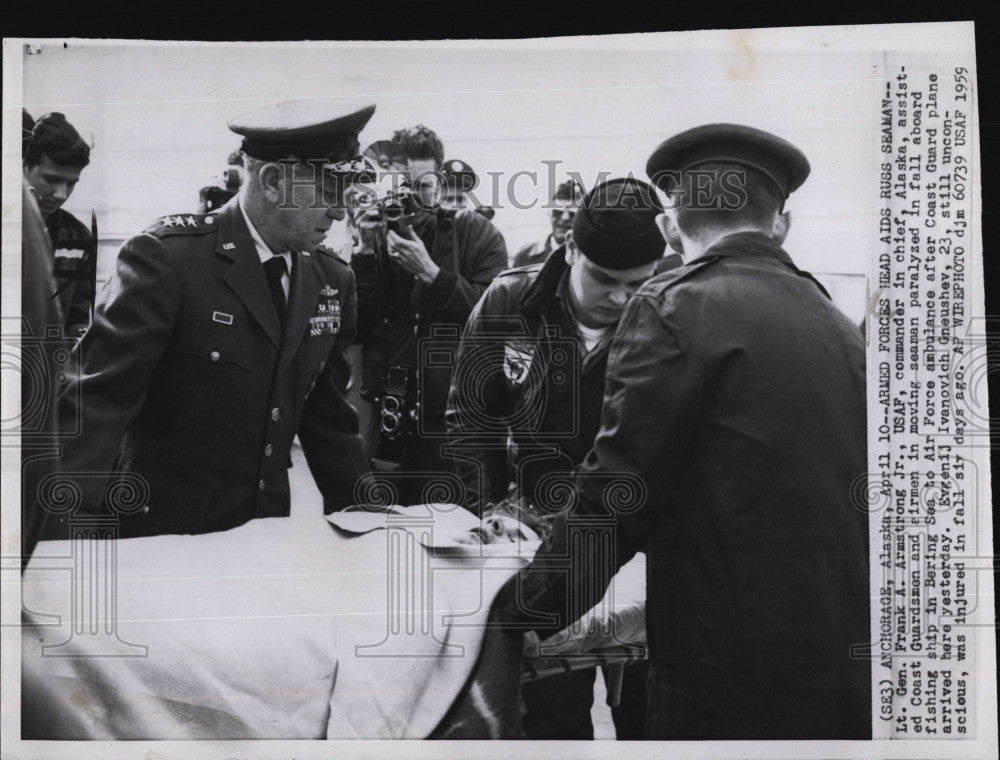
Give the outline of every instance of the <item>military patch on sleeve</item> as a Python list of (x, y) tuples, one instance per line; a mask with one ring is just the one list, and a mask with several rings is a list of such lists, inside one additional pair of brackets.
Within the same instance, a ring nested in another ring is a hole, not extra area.
[(522, 385), (529, 375), (535, 355), (536, 345), (527, 341), (506, 341), (504, 345), (505, 354), (504, 361), (504, 374), (513, 385)]

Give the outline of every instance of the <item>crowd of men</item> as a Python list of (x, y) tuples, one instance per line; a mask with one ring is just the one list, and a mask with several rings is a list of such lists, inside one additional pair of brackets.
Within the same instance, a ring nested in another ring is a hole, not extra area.
[[(24, 311), (35, 330), (55, 320), (73, 340), (73, 368), (58, 391), (59, 471), (79, 497), (73, 510), (49, 508), (36, 475), (24, 481), (24, 555), (41, 539), (67, 538), (77, 514), (109, 520), (120, 538), (228, 530), (255, 518), (289, 516), (291, 448), (297, 437), (328, 513), (357, 503), (359, 482), (381, 477), (402, 505), (428, 502), (441, 484), (455, 486), (454, 500), (477, 514), (510, 500), (549, 527), (534, 562), (513, 579), (496, 603), (512, 637), (557, 632), (599, 601), (616, 570), (638, 552), (646, 553), (648, 664), (629, 666), (615, 719), (618, 739), (865, 738), (870, 736), (867, 512), (854, 498), (866, 470), (864, 352), (861, 333), (781, 247), (791, 222), (784, 204), (810, 173), (807, 157), (782, 138), (744, 125), (709, 124), (668, 137), (648, 160), (648, 182), (628, 175), (585, 189), (574, 179), (559, 186), (548, 201), (552, 234), (511, 256), (488, 208), (469, 208), (464, 198), (476, 176), (426, 125), (404, 128), (362, 150), (360, 136), (376, 107), (317, 117), (314, 104), (284, 104), (235, 118), (228, 126), (242, 139), (236, 195), (199, 213), (171, 213), (123, 244), (105, 291), (95, 299), (96, 234), (61, 208), (89, 161), (90, 149), (61, 113), (25, 121)], [(592, 739), (593, 668), (537, 681), (523, 689), (525, 738)], [(336, 252), (324, 245), (336, 220), (354, 234), (347, 248)], [(121, 501), (121, 483), (141, 484), (142, 500)]]

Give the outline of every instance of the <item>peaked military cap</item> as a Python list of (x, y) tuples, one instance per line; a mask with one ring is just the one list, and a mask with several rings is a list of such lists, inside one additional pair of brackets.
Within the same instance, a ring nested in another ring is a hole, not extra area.
[(478, 177), (472, 167), (465, 162), (459, 159), (451, 159), (444, 162), (442, 169), (445, 183), (450, 187), (456, 187), (463, 191), (468, 191), (474, 189), (478, 183)]
[(343, 115), (330, 118), (330, 112), (338, 107), (335, 101), (312, 100), (308, 101), (282, 101), (229, 120), (228, 126), (234, 132), (243, 136), (242, 151), (248, 155), (261, 160), (272, 161), (295, 158), (303, 161), (322, 160), (328, 164), (323, 168), (333, 173), (354, 173), (357, 169), (368, 165), (359, 155), (358, 136), (375, 112), (375, 105), (368, 105)]
[(765, 131), (744, 125), (720, 123), (699, 126), (680, 133), (664, 141), (651, 155), (646, 166), (646, 174), (663, 192), (670, 192), (678, 180), (678, 174), (710, 162), (730, 162), (754, 168), (773, 180), (785, 198), (804, 183), (810, 172), (810, 165), (802, 151), (784, 139)]
[(367, 147), (362, 154), (381, 170), (394, 171), (401, 171), (406, 169), (407, 159), (398, 144), (390, 140), (378, 140)]
[(569, 179), (560, 184), (554, 193), (553, 200), (560, 200), (569, 201), (577, 204), (582, 203), (586, 195), (586, 193), (581, 185), (574, 179)]

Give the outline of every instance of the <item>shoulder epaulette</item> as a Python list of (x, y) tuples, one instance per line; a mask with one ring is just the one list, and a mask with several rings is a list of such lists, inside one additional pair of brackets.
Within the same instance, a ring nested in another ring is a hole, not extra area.
[(540, 270), (544, 264), (544, 262), (537, 263), (516, 267), (506, 269), (501, 271), (497, 276), (498, 278), (524, 274), (532, 274)]
[(346, 267), (350, 266), (349, 262), (332, 250), (324, 245), (321, 245), (317, 248), (316, 253), (324, 254), (327, 257), (333, 259)]
[(648, 294), (658, 295), (682, 282), (687, 281), (697, 274), (707, 269), (725, 257), (718, 256), (704, 258), (690, 264), (686, 264), (656, 275), (644, 284), (640, 290)]
[(172, 235), (189, 234), (200, 234), (213, 231), (218, 226), (214, 214), (179, 214), (163, 216), (147, 229), (146, 233), (161, 237)]

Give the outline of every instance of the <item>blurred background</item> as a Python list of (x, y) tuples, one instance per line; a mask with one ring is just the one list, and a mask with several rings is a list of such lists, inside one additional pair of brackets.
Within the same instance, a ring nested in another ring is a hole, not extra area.
[(228, 119), (276, 100), (305, 98), (329, 101), (331, 117), (363, 100), (379, 107), (362, 136), (362, 148), (400, 128), (422, 123), (438, 132), (445, 145), (446, 158), (466, 161), (480, 178), (473, 200), (497, 209), (493, 222), (505, 236), (510, 254), (550, 232), (545, 204), (570, 171), (578, 174), (587, 190), (602, 179), (631, 173), (643, 179), (646, 159), (659, 142), (682, 129), (708, 122), (740, 122), (775, 132), (799, 146), (813, 164), (810, 179), (788, 202), (794, 222), (785, 247), (799, 266), (816, 274), (851, 320), (861, 322), (873, 235), (877, 165), (878, 58), (845, 48), (845, 29), (830, 29), (839, 39), (798, 37), (798, 45), (776, 44), (752, 31), (633, 35), (512, 41), (462, 41), (443, 43), (107, 43), (71, 41), (39, 45), (40, 52), (24, 56), (24, 105), (33, 116), (61, 110), (93, 146), (91, 162), (65, 208), (85, 221), (96, 209), (101, 240), (97, 278), (107, 280), (120, 242), (165, 214), (199, 212), (202, 187), (224, 184), (227, 162), (240, 140), (225, 127)]

